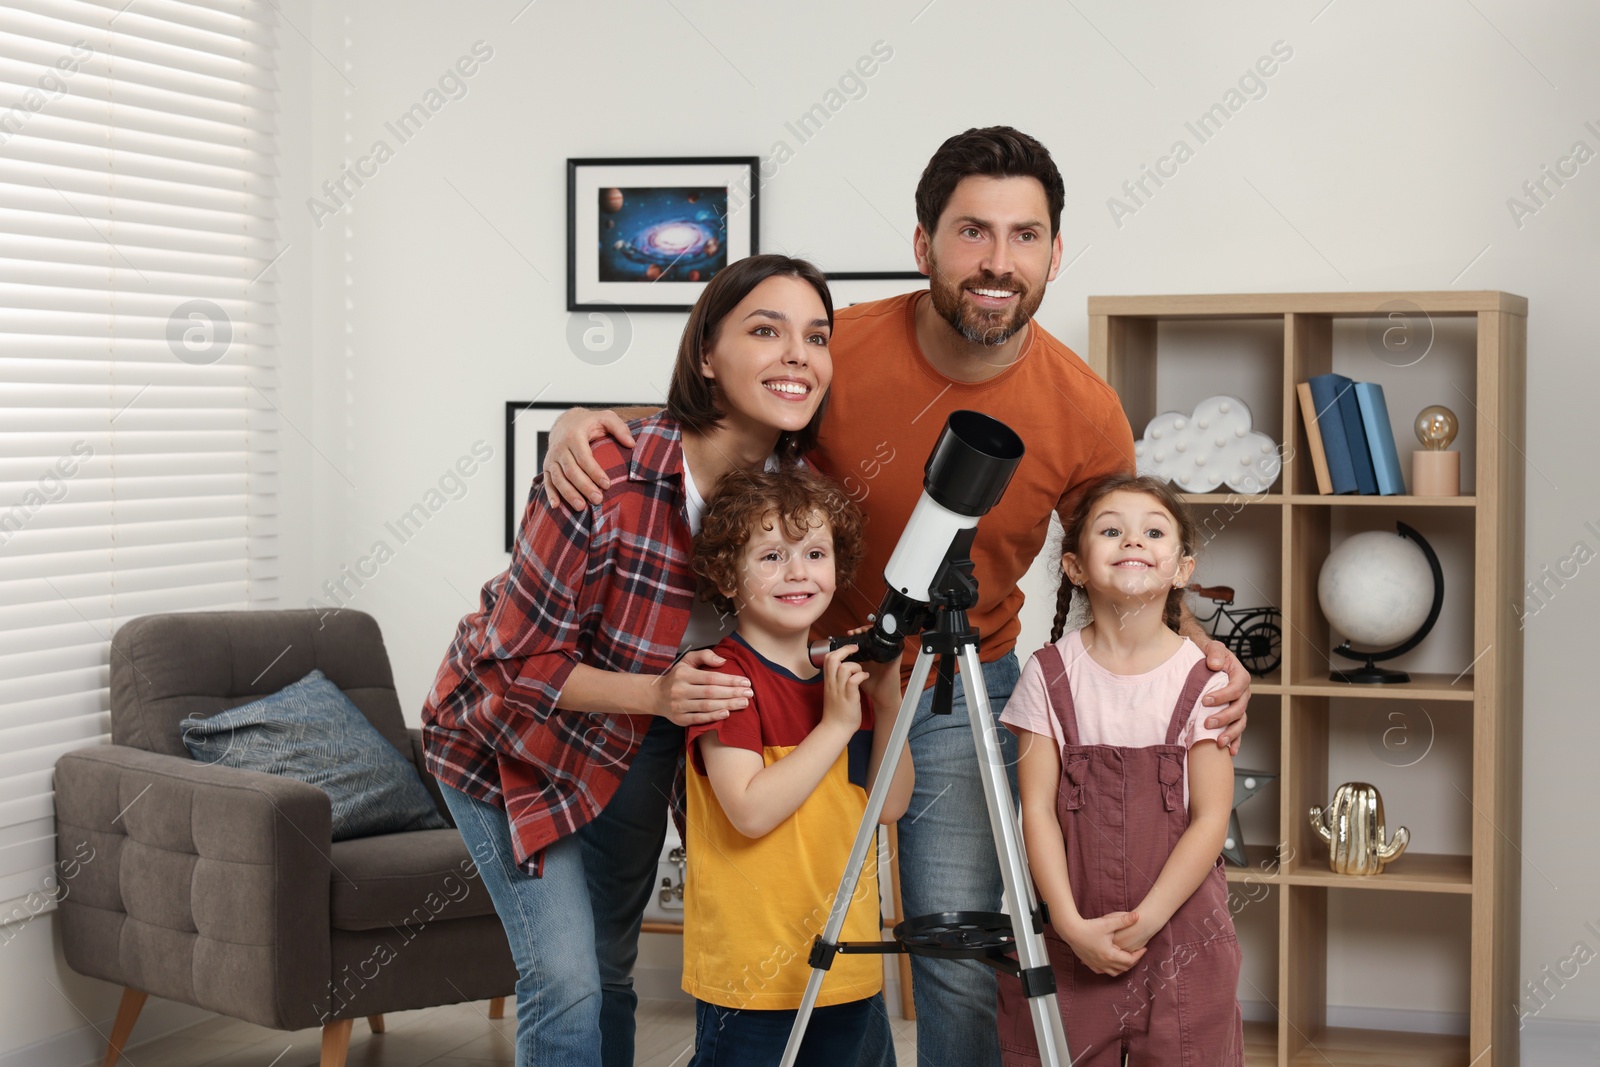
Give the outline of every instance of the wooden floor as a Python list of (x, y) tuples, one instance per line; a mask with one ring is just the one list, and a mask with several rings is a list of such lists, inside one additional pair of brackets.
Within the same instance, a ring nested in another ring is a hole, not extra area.
[[(489, 1020), (485, 1001), (387, 1015), (385, 1034), (373, 1035), (364, 1021), (354, 1023), (347, 1067), (514, 1067), (515, 1001), (507, 1001), (505, 1019)], [(122, 1064), (140, 1067), (317, 1067), (320, 1051), (320, 1030), (276, 1031), (235, 1020), (218, 1018), (128, 1049)], [(685, 1067), (693, 1048), (694, 1004), (686, 1002), (642, 1000), (637, 1011), (636, 1067)], [(906, 1067), (916, 1064), (915, 1023), (893, 1019), (898, 1063)]]

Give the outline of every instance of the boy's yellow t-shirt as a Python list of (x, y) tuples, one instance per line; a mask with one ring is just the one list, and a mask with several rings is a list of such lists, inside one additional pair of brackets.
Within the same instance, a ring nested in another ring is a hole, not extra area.
[[(735, 634), (715, 649), (729, 661), (718, 670), (747, 677), (754, 688), (751, 705), (718, 722), (690, 728), (687, 782), (686, 876), (683, 989), (697, 999), (732, 1009), (797, 1010), (811, 972), (808, 960), (813, 940), (823, 932), (867, 801), (865, 789), (872, 726), (870, 705), (864, 695), (862, 728), (808, 799), (785, 821), (760, 839), (748, 839), (732, 826), (718, 802), (700, 760), (696, 738), (714, 732), (724, 744), (761, 753), (767, 767), (790, 752), (821, 722), (823, 694), (822, 676), (805, 681), (761, 656)], [(882, 956), (838, 954), (825, 978), (816, 1005), (828, 1006), (866, 999), (882, 989)], [(875, 849), (865, 863), (840, 941), (879, 941), (881, 932)]]

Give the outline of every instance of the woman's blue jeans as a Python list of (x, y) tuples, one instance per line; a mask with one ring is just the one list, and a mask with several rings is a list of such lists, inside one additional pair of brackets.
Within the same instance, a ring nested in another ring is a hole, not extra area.
[(636, 999), (632, 981), (642, 915), (652, 890), (665, 833), (671, 782), (685, 743), (683, 729), (657, 717), (613, 799), (593, 822), (545, 849), (542, 878), (529, 877), (516, 866), (505, 811), (445, 786), (441, 790), (504, 926), (518, 972), (516, 1058), (517, 1067), (633, 1067)]

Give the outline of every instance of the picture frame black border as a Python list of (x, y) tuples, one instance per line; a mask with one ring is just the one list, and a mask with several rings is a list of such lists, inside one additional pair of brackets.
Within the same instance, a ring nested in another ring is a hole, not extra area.
[(748, 166), (751, 176), (748, 208), (750, 212), (750, 255), (760, 252), (759, 233), (759, 206), (760, 156), (713, 156), (709, 157), (608, 157), (568, 158), (566, 220), (567, 311), (572, 312), (586, 310), (619, 310), (631, 312), (688, 312), (693, 304), (658, 304), (612, 303), (580, 304), (577, 299), (576, 266), (576, 181), (579, 167), (592, 166), (685, 166), (735, 164)]
[[(932, 285), (929, 276), (919, 271), (838, 271), (824, 272), (831, 289), (834, 283), (853, 282), (888, 282), (895, 281), (919, 283), (918, 288), (926, 288)], [(841, 306), (835, 297), (835, 312), (839, 311)]]
[(531, 483), (518, 486), (516, 462), (516, 425), (519, 413), (526, 410), (551, 410), (563, 412), (576, 407), (595, 409), (610, 409), (626, 407), (646, 407), (661, 406), (659, 401), (640, 400), (619, 402), (604, 402), (580, 400), (534, 401), (505, 401), (504, 445), (506, 458), (504, 528), (504, 552), (511, 553), (514, 547), (518, 524), (521, 518)]
[(927, 281), (929, 276), (913, 269), (912, 271), (831, 271), (824, 274), (829, 281), (862, 281), (886, 280)]

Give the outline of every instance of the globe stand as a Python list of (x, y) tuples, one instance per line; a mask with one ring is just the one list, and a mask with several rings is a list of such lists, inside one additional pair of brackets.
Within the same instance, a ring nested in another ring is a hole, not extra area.
[(1433, 597), (1430, 610), (1424, 622), (1410, 638), (1393, 648), (1379, 651), (1361, 651), (1353, 649), (1348, 640), (1334, 649), (1332, 653), (1351, 659), (1364, 661), (1364, 665), (1356, 668), (1333, 668), (1329, 676), (1331, 681), (1354, 684), (1398, 684), (1411, 682), (1411, 676), (1405, 671), (1377, 667), (1377, 661), (1391, 659), (1413, 650), (1431, 631), (1441, 612), (1444, 594), (1443, 574), (1439, 559), (1429, 543), (1416, 530), (1404, 523), (1396, 521), (1398, 535), (1408, 538), (1418, 545), (1429, 563), (1433, 581)]
[[(1387, 684), (1410, 683), (1411, 676), (1403, 670), (1382, 668), (1375, 665), (1373, 656), (1368, 654), (1366, 666), (1351, 669), (1335, 668), (1330, 672), (1330, 680), (1340, 682), (1358, 684)], [(1347, 645), (1333, 650), (1338, 654), (1355, 657), (1365, 654), (1349, 651)]]

